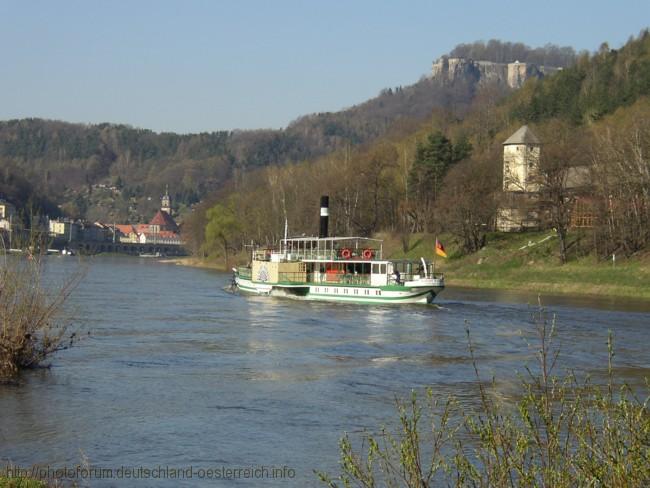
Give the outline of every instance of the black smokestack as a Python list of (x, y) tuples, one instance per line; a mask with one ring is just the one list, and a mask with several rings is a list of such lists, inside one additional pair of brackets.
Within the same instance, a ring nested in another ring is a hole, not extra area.
[(319, 237), (324, 238), (328, 237), (328, 229), (329, 207), (329, 196), (321, 196), (320, 205), (320, 228)]

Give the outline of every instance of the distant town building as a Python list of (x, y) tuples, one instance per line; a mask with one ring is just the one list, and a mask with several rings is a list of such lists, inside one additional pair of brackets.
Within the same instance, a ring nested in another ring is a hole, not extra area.
[(81, 224), (70, 219), (59, 219), (55, 220), (49, 220), (49, 235), (55, 238), (61, 238), (68, 241), (75, 241), (80, 239)]
[(135, 227), (131, 224), (115, 224), (114, 227), (115, 231), (116, 241), (123, 243), (138, 243), (139, 241), (138, 233)]
[(107, 225), (99, 222), (91, 223), (86, 222), (82, 224), (81, 235), (81, 240), (88, 241), (107, 241), (111, 239), (113, 234), (113, 229)]
[(169, 213), (161, 209), (156, 214), (150, 222), (149, 225), (149, 232), (158, 232), (165, 231), (178, 232), (178, 227), (176, 223)]
[(177, 245), (182, 245), (183, 243), (179, 234), (171, 231), (161, 231), (156, 233), (141, 233), (139, 236), (139, 242), (142, 244), (154, 244)]
[(11, 228), (12, 222), (16, 215), (16, 209), (14, 205), (7, 201), (0, 199), (0, 228), (10, 232)]
[(114, 226), (116, 231), (116, 238), (122, 243), (130, 243), (172, 245), (179, 246), (183, 244), (181, 237), (179, 233), (179, 228), (171, 215), (171, 199), (167, 188), (161, 200), (161, 207), (152, 219), (148, 224), (117, 224)]
[[(137, 224), (126, 224), (77, 221), (69, 219), (58, 219), (46, 221), (44, 228), (52, 239), (51, 245), (56, 248), (65, 247), (73, 247), (85, 253), (117, 252), (131, 254), (158, 252), (170, 255), (180, 255), (184, 253), (183, 245), (178, 226), (171, 215), (171, 200), (167, 188), (161, 200), (161, 206), (149, 223)], [(0, 199), (0, 216), (15, 213), (13, 207)], [(3, 221), (0, 217), (0, 226)]]

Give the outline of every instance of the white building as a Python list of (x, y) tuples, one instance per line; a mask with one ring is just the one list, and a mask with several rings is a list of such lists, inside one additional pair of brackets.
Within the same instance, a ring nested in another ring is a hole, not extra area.
[(80, 231), (81, 225), (69, 219), (57, 220), (49, 220), (49, 232), (50, 236), (62, 238), (68, 241), (73, 241), (78, 240)]
[(0, 228), (10, 232), (13, 219), (15, 219), (16, 214), (16, 210), (14, 205), (4, 200), (0, 199)]
[(529, 229), (537, 229), (540, 225), (539, 209), (537, 204), (540, 190), (540, 174), (539, 170), (541, 146), (541, 142), (528, 126), (524, 125), (508, 138), (503, 144), (503, 202), (498, 211), (496, 224), (497, 230), (504, 232), (514, 232)]

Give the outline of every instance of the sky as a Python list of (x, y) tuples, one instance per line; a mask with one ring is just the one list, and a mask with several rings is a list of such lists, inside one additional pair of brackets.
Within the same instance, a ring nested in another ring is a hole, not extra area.
[(605, 41), (614, 49), (650, 25), (650, 0), (589, 1), (555, 0), (536, 1), (464, 0), (429, 1), (335, 0), (318, 1), (300, 0), (127, 0), (62, 0), (56, 1), (0, 0), (0, 120), (37, 117), (84, 123), (113, 122), (154, 130), (184, 133), (223, 130), (285, 127), (299, 116), (315, 112), (336, 111), (367, 100), (385, 88), (411, 84), (430, 71), (432, 61), (458, 44), (494, 38), (537, 47), (549, 43), (594, 51)]

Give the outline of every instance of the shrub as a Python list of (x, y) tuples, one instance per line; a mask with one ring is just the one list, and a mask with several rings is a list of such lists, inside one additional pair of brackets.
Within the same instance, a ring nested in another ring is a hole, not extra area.
[(398, 401), (399, 432), (393, 434), (383, 427), (378, 435), (366, 435), (360, 451), (355, 450), (347, 433), (340, 442), (341, 473), (336, 479), (318, 471), (319, 479), (331, 487), (348, 486), (370, 487), (381, 486), (399, 487), (466, 486), (478, 487), (533, 486), (556, 487), (592, 486), (609, 487), (635, 487), (650, 486), (650, 416), (648, 412), (648, 398), (641, 401), (627, 385), (618, 386), (613, 374), (613, 349), (611, 332), (608, 341), (609, 356), (607, 380), (604, 385), (594, 384), (587, 378), (580, 381), (574, 373), (554, 374), (560, 350), (554, 346), (555, 318), (549, 321), (541, 306), (536, 315), (539, 336), (536, 357), (538, 365), (537, 372), (527, 368), (520, 380), (519, 400), (509, 404), (494, 398), (480, 377), (469, 332), (468, 343), (478, 385), (480, 404), (476, 412), (464, 412), (452, 397), (441, 402), (435, 399), (431, 390), (427, 390), (425, 406), (414, 392), (409, 402)]
[(55, 352), (69, 347), (76, 338), (76, 333), (67, 336), (68, 324), (63, 321), (60, 314), (62, 306), (82, 276), (78, 273), (57, 288), (42, 286), (42, 254), (26, 252), (19, 256), (0, 255), (0, 383), (14, 381), (20, 370), (42, 366), (45, 360)]

